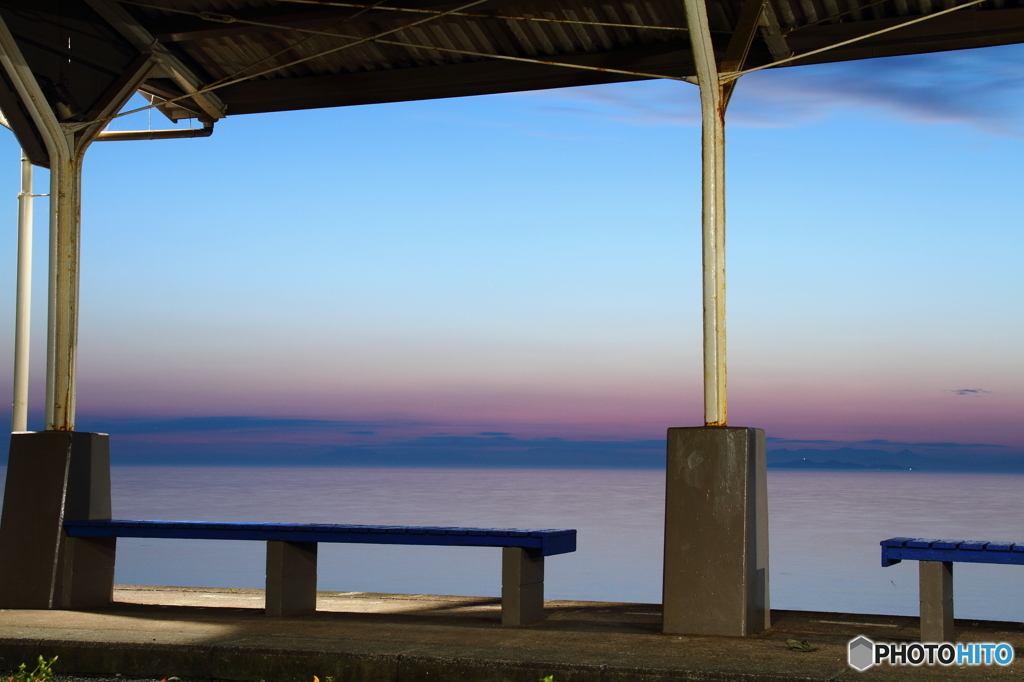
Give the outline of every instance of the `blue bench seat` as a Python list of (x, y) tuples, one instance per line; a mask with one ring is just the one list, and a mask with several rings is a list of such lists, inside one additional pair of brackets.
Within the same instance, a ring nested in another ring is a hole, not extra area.
[(273, 616), (296, 615), (315, 612), (317, 545), (322, 542), (444, 546), (502, 547), (502, 625), (525, 625), (543, 619), (543, 589), (544, 557), (576, 551), (576, 529), (521, 529), (319, 524), (248, 523), (140, 520), (66, 521), (64, 528), (67, 537), (83, 543), (94, 544), (113, 561), (117, 537), (265, 541), (267, 545), (266, 613)]
[(914, 538), (892, 538), (882, 541), (882, 566), (886, 567), (904, 560), (986, 563), (1024, 565), (1024, 543), (949, 540)]
[(919, 581), (921, 620), (921, 639), (926, 642), (947, 642), (953, 640), (953, 562), (962, 562), (1013, 565), (1024, 565), (1024, 543), (896, 537), (881, 541), (881, 563), (884, 568), (907, 560), (919, 561)]

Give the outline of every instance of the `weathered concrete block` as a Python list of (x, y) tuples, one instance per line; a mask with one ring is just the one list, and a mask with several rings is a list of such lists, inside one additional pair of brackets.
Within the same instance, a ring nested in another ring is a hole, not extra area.
[(297, 542), (267, 541), (266, 598), (265, 608), (267, 616), (280, 616), (301, 615), (314, 613), (316, 608), (317, 562), (317, 542)]
[(519, 547), (505, 547), (502, 551), (502, 625), (510, 626), (531, 624), (543, 620), (544, 580), (544, 556)]
[(764, 430), (739, 427), (698, 427), (668, 429), (663, 607), (664, 611), (664, 633), (748, 636), (770, 627), (768, 576), (768, 524), (765, 440)]
[(112, 601), (115, 543), (106, 541), (70, 541), (63, 532), (63, 522), (70, 520), (110, 520), (111, 510), (109, 456), (109, 440), (106, 434), (79, 432), (42, 431), (12, 433), (2, 516), (0, 520), (0, 608), (44, 609), (98, 606)]

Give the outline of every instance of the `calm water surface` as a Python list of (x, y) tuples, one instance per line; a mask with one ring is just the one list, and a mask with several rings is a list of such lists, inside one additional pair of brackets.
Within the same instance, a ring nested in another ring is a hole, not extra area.
[[(546, 569), (547, 597), (660, 603), (664, 472), (643, 470), (118, 467), (113, 470), (114, 515), (118, 518), (578, 528), (578, 552), (548, 558)], [(887, 614), (917, 614), (917, 562), (881, 569), (878, 541), (895, 535), (1024, 541), (1024, 476), (901, 472), (808, 472), (772, 470), (769, 474), (772, 605), (776, 608)], [(320, 544), (320, 588), (328, 590), (497, 596), (500, 592), (500, 551), (483, 548), (365, 546)], [(242, 587), (263, 587), (264, 544), (244, 542), (120, 539), (116, 580), (122, 584)], [(957, 564), (955, 584), (957, 617), (1024, 621), (1024, 568)]]

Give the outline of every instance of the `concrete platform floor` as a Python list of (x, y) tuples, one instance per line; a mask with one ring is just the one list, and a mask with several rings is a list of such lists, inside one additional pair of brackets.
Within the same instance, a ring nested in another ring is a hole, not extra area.
[[(950, 680), (1024, 680), (1024, 624), (957, 621), (957, 639), (963, 642), (1009, 642), (1016, 648), (1015, 662), (1009, 666), (875, 667), (861, 674), (846, 666), (847, 641), (861, 634), (877, 641), (917, 641), (917, 618), (773, 610), (773, 630), (750, 638), (668, 636), (660, 634), (660, 605), (559, 601), (547, 602), (548, 618), (540, 625), (518, 628), (501, 628), (499, 599), (359, 593), (319, 593), (317, 615), (274, 619), (262, 615), (263, 591), (119, 586), (112, 607), (88, 611), (0, 611), (0, 670), (58, 654), (57, 672), (161, 679), (167, 677), (284, 682), (310, 682), (315, 674), (323, 682), (424, 682), (430, 680), (536, 682), (552, 674), (554, 681), (658, 682), (672, 680), (903, 680), (927, 678)], [(812, 651), (792, 650), (786, 640), (807, 641)]]

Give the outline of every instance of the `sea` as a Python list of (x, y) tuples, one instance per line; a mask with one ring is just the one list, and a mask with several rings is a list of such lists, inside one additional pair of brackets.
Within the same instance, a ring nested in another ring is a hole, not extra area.
[[(114, 467), (111, 472), (114, 518), (227, 521), (298, 522), (578, 529), (578, 551), (549, 558), (546, 563), (546, 598), (655, 603), (661, 602), (664, 471), (622, 469), (207, 467)], [(1024, 541), (1024, 474), (921, 473), (914, 471), (801, 471), (769, 469), (770, 595), (772, 608), (868, 614), (917, 615), (918, 563), (908, 562), (881, 568), (879, 541), (896, 536)], [(497, 549), (320, 544), (319, 590), (489, 596), (500, 595), (500, 553)], [(118, 584), (251, 588), (263, 587), (265, 545), (255, 542), (119, 539), (116, 578)], [(1024, 622), (1024, 570), (1020, 566), (955, 564), (955, 611), (958, 618)]]

